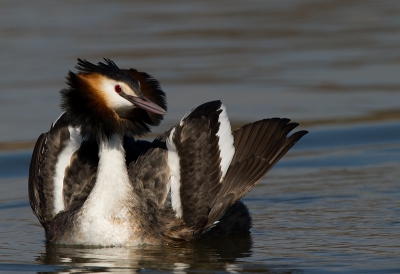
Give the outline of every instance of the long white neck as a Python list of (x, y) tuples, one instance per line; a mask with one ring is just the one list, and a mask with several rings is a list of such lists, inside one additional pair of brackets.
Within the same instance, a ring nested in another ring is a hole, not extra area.
[(129, 179), (126, 163), (125, 152), (123, 145), (123, 137), (118, 135), (113, 135), (110, 139), (101, 141), (99, 145), (99, 162), (96, 183), (85, 204), (86, 209), (96, 216), (113, 217), (119, 214), (122, 209), (126, 206), (126, 201), (132, 192), (132, 186)]
[(129, 179), (122, 136), (114, 135), (108, 140), (104, 140), (99, 143), (99, 161), (96, 182), (91, 192), (78, 214), (77, 224), (72, 240), (66, 239), (60, 243), (110, 246), (129, 245), (141, 244), (143, 240), (135, 238), (135, 215), (132, 209), (138, 201), (137, 197), (133, 191), (133, 187)]

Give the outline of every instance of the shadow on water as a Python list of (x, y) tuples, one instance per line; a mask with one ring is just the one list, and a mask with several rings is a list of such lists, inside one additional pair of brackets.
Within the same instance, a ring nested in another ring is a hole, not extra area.
[(204, 271), (225, 271), (239, 260), (251, 256), (252, 252), (252, 239), (250, 235), (239, 235), (241, 236), (230, 237), (219, 239), (210, 239), (197, 242), (181, 243), (172, 245), (154, 246), (144, 246), (138, 248), (130, 247), (96, 248), (61, 246), (51, 244), (47, 244), (45, 253), (41, 254), (37, 259), (40, 264), (51, 265), (58, 271), (69, 272), (81, 271), (85, 272), (98, 271), (105, 271), (109, 272), (127, 270), (134, 272), (141, 270), (153, 271), (157, 268), (157, 272), (163, 271), (177, 273), (183, 273), (201, 269)]
[(233, 273), (245, 271), (248, 273), (302, 273), (302, 271), (285, 268), (284, 266), (275, 266), (270, 268), (264, 264), (253, 264), (245, 263), (241, 264), (241, 260), (252, 256), (252, 238), (249, 234), (230, 237), (204, 240), (197, 242), (188, 242), (172, 245), (155, 246), (127, 247), (97, 248), (61, 246), (46, 244), (46, 251), (36, 259), (39, 264), (44, 267), (50, 267), (55, 271), (72, 273), (77, 272), (83, 273), (88, 272), (124, 272), (135, 273), (140, 272), (163, 273), (210, 273), (228, 272)]

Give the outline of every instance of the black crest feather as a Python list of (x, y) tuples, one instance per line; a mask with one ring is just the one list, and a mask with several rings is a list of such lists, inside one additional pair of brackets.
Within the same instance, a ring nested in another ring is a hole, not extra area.
[(158, 81), (149, 74), (132, 69), (129, 70), (121, 69), (110, 59), (104, 58), (104, 62), (100, 62), (96, 65), (84, 59), (78, 59), (76, 67), (79, 73), (69, 72), (66, 79), (68, 87), (61, 91), (61, 108), (66, 111), (67, 118), (73, 126), (80, 126), (82, 135), (100, 134), (108, 138), (114, 133), (131, 136), (138, 135), (143, 135), (151, 131), (149, 127), (158, 125), (163, 120), (163, 115), (151, 113), (143, 109), (137, 108), (132, 109), (126, 117), (118, 118), (117, 114), (109, 108), (92, 92), (87, 92), (94, 88), (81, 77), (78, 75), (93, 74), (99, 74), (115, 80), (124, 82), (131, 86), (137, 86), (142, 94), (147, 98), (166, 110), (166, 95), (162, 90)]
[(82, 59), (78, 58), (77, 61), (78, 61), (76, 66), (75, 67), (79, 72), (84, 73), (98, 73), (105, 74), (105, 75), (109, 74), (110, 70), (120, 70), (118, 66), (110, 59), (106, 58), (103, 59), (104, 63), (100, 62), (96, 65), (90, 62), (85, 59)]

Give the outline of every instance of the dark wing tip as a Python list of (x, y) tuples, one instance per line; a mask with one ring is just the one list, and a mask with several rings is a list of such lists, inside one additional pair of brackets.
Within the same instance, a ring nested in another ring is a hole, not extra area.
[(298, 131), (294, 133), (289, 137), (288, 136), (289, 141), (296, 143), (299, 140), (304, 136), (310, 132), (306, 130), (301, 130), (299, 131)]

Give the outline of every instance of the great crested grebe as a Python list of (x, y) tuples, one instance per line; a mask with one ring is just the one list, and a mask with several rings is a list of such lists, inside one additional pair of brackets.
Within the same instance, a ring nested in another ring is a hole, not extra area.
[(67, 79), (67, 87), (61, 91), (63, 113), (52, 125), (49, 131), (39, 136), (32, 157), (29, 174), (29, 197), (32, 210), (44, 228), (47, 241), (58, 244), (111, 246), (167, 243), (171, 241), (183, 241), (242, 233), (248, 233), (251, 226), (251, 218), (246, 206), (240, 201), (307, 131), (300, 131), (287, 136), (298, 124), (286, 119), (275, 118), (262, 120), (248, 124), (232, 132), (225, 107), (220, 101), (208, 102), (193, 109), (175, 126), (151, 142), (135, 140), (134, 136), (150, 133), (150, 127), (158, 125), (166, 112), (166, 98), (158, 82), (148, 74), (134, 69), (121, 69), (108, 58), (96, 65), (78, 58), (77, 73), (69, 72)]

